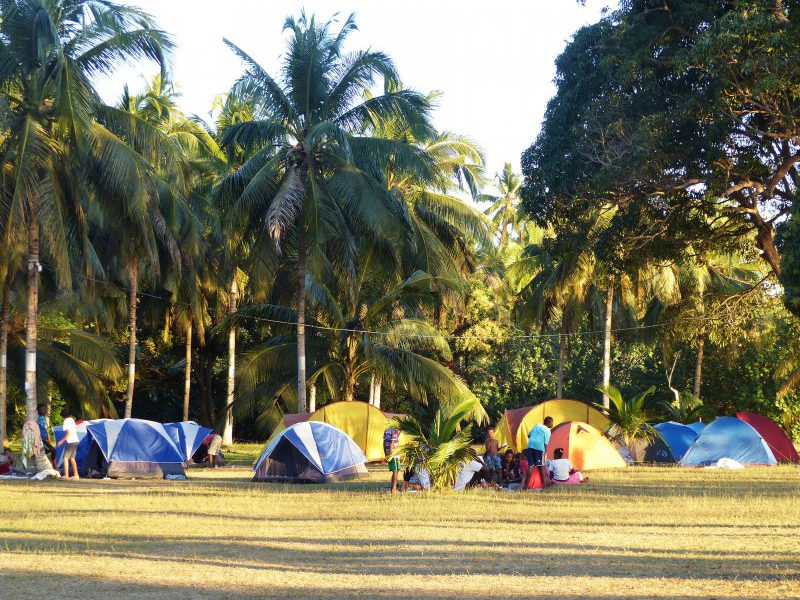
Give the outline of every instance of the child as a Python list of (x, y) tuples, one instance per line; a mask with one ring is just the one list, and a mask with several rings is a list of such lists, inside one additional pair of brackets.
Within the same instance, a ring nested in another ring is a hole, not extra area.
[(484, 461), (490, 473), (490, 477), (493, 483), (496, 482), (502, 484), (502, 463), (498, 453), (499, 447), (498, 441), (494, 436), (494, 428), (490, 426), (487, 430), (487, 436), (485, 442), (485, 450)]
[(529, 464), (526, 457), (525, 453), (518, 453), (517, 456), (518, 472), (521, 482), (527, 474), (529, 468)]
[(397, 491), (399, 473), (402, 468), (400, 460), (397, 454), (399, 447), (399, 431), (394, 428), (389, 428), (384, 431), (384, 451), (388, 461), (388, 468), (391, 474), (390, 493), (396, 493)]
[(518, 463), (514, 455), (513, 451), (509, 449), (505, 453), (503, 459), (503, 474), (504, 484), (520, 482)]
[[(61, 415), (63, 419), (62, 428), (65, 435), (57, 445), (65, 444), (65, 448), (63, 457), (64, 479), (79, 479), (77, 464), (75, 458), (79, 440), (77, 433), (77, 428), (75, 420), (71, 416), (70, 408), (66, 406), (61, 411)], [(70, 477), (70, 467), (72, 467), (75, 476)]]
[(553, 482), (557, 484), (579, 484), (585, 479), (579, 471), (575, 471), (572, 467), (569, 459), (563, 457), (564, 453), (563, 448), (558, 448), (554, 450), (554, 459), (547, 462), (547, 464)]

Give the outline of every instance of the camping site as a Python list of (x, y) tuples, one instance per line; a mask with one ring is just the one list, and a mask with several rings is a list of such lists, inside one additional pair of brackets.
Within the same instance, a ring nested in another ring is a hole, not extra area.
[(564, 0), (554, 1), (194, 0), (0, 0), (0, 600), (37, 598), (128, 599), (333, 599), (800, 600), (800, 60), (800, 0)]

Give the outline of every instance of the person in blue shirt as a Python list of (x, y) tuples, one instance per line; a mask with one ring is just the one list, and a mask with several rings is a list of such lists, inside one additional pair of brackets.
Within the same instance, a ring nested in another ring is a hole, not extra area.
[(56, 451), (54, 446), (50, 443), (48, 431), (48, 423), (46, 413), (46, 406), (43, 404), (37, 404), (37, 423), (40, 433), (41, 440), (47, 454), (50, 458), (54, 466), (56, 463)]
[(538, 468), (540, 472), (543, 484), (546, 488), (548, 485), (548, 481), (545, 464), (546, 447), (550, 440), (551, 432), (553, 425), (553, 421), (552, 417), (548, 416), (544, 419), (543, 424), (537, 424), (529, 431), (528, 438), (528, 444), (525, 452), (529, 466), (522, 490), (528, 489), (529, 482), (534, 468)]

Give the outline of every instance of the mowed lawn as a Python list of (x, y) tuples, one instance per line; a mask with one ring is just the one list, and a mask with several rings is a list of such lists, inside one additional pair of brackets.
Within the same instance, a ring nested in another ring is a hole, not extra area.
[(388, 473), (376, 467), (367, 479), (328, 486), (288, 486), (250, 483), (247, 467), (193, 471), (189, 482), (150, 481), (0, 482), (0, 598), (348, 598), (709, 598), (800, 598), (800, 468), (749, 468), (740, 472), (670, 468), (639, 468), (592, 473), (590, 482), (580, 488), (561, 488), (542, 493), (505, 493), (485, 492), (389, 495), (384, 491)]

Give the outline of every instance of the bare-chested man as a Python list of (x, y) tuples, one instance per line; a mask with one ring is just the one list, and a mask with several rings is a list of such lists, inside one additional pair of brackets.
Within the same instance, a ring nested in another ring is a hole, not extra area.
[(485, 451), (484, 460), (493, 482), (502, 482), (502, 463), (499, 454), (499, 445), (498, 441), (494, 436), (494, 429), (490, 426), (487, 431), (487, 436), (485, 442)]

